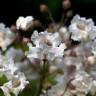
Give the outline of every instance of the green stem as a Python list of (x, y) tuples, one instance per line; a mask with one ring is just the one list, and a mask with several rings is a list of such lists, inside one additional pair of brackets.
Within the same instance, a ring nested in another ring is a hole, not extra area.
[(49, 9), (47, 10), (49, 11), (47, 11), (49, 15), (50, 20), (55, 24), (55, 22)]
[(48, 91), (47, 89), (46, 96), (48, 96)]
[(56, 30), (57, 32), (58, 29), (56, 25), (55, 26), (56, 23), (55, 22), (49, 9), (47, 10), (49, 11), (47, 11), (49, 15), (50, 20), (51, 20), (54, 25), (54, 27)]
[(40, 74), (40, 78), (39, 83), (38, 90), (35, 96), (40, 96), (40, 94), (43, 88), (42, 83), (44, 79), (45, 79), (47, 74), (48, 74), (49, 67), (48, 66), (48, 60), (42, 60), (44, 61), (43, 65), (43, 69), (42, 67)]
[(61, 25), (63, 25), (65, 15), (64, 17), (64, 12), (62, 15), (61, 21)]

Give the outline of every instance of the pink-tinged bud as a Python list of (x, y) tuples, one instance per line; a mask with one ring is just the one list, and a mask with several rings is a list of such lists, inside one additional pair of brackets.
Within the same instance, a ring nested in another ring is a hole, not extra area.
[(13, 32), (17, 32), (16, 26), (15, 25), (11, 25), (10, 30)]
[(46, 5), (42, 4), (40, 6), (40, 12), (44, 13), (45, 12), (49, 9), (48, 8)]
[(71, 3), (70, 0), (64, 0), (63, 3), (63, 8), (66, 9), (70, 8), (71, 7)]

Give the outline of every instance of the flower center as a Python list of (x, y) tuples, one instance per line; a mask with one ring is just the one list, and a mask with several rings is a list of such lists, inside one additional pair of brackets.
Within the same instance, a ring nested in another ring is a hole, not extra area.
[(12, 80), (12, 85), (15, 89), (17, 87), (21, 84), (20, 80), (19, 80), (15, 78), (15, 79)]
[(48, 40), (45, 41), (48, 46), (52, 46), (52, 43)]
[(85, 23), (83, 21), (79, 21), (77, 24), (77, 27), (82, 30), (85, 30)]

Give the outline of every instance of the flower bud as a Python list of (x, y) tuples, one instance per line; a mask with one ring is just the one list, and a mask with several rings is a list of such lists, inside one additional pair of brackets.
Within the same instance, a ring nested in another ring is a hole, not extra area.
[(64, 9), (67, 9), (71, 7), (71, 3), (70, 0), (64, 0), (63, 3), (64, 4), (62, 4)]
[(40, 21), (36, 20), (33, 22), (33, 23), (35, 27), (41, 26), (41, 25)]
[(57, 71), (57, 67), (55, 66), (50, 66), (49, 71), (51, 73), (53, 73)]
[(67, 19), (68, 18), (72, 17), (73, 13), (72, 9), (71, 11), (70, 9), (66, 14)]
[(16, 32), (17, 30), (15, 25), (12, 25), (10, 28), (10, 29), (12, 32)]
[(87, 59), (89, 64), (94, 64), (95, 62), (95, 57), (93, 56), (89, 56)]
[(45, 12), (46, 12), (48, 8), (47, 7), (46, 5), (42, 4), (40, 6), (40, 12), (44, 13)]
[(28, 38), (23, 37), (23, 43), (26, 44), (31, 40)]

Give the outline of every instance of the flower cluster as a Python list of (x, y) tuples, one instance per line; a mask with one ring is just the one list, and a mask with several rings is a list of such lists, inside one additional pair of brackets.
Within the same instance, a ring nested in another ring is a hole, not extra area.
[[(66, 27), (61, 24), (56, 24), (50, 25), (51, 27), (46, 28), (41, 31), (35, 30), (33, 30), (37, 28), (34, 28), (37, 23), (32, 16), (22, 17), (17, 18), (15, 29), (16, 28), (15, 33), (9, 28), (5, 28), (4, 24), (0, 23), (0, 46), (3, 50), (0, 50), (0, 77), (4, 76), (8, 79), (7, 80), (4, 84), (0, 85), (0, 89), (3, 91), (5, 96), (11, 96), (11, 92), (12, 93), (16, 96), (20, 95), (19, 94), (26, 86), (28, 84), (30, 85), (29, 81), (35, 81), (36, 83), (35, 89), (37, 87), (35, 96), (86, 96), (90, 93), (92, 96), (96, 94), (96, 41), (96, 27), (92, 19), (87, 19), (78, 15), (75, 15), (69, 26), (70, 27)], [(28, 37), (23, 35), (22, 37), (20, 32), (28, 33), (26, 32), (30, 31), (31, 35)]]
[[(85, 20), (87, 19), (83, 18), (82, 18), (78, 15), (76, 15), (71, 22), (71, 24), (68, 29), (64, 27), (60, 27), (58, 31), (53, 33), (48, 32), (47, 30), (43, 32), (34, 31), (31, 37), (31, 42), (33, 43), (28, 43), (29, 49), (30, 50), (26, 53), (31, 62), (34, 58), (39, 60), (42, 61), (45, 59), (48, 60), (50, 66), (49, 68), (50, 72), (53, 72), (59, 69), (62, 70), (62, 68), (64, 73), (62, 75), (58, 74), (57, 75), (55, 79), (59, 82), (59, 83), (52, 87), (48, 92), (49, 95), (52, 96), (56, 95), (54, 96), (75, 96), (73, 95), (81, 96), (85, 96), (90, 92), (91, 94), (95, 94), (96, 85), (94, 84), (96, 79), (96, 74), (95, 76), (96, 68), (95, 70), (96, 56), (96, 45), (95, 41), (96, 35), (96, 28), (92, 19)], [(78, 40), (78, 44), (76, 45), (74, 45), (75, 41), (76, 43)], [(69, 41), (69, 46), (68, 44)], [(72, 43), (73, 41), (74, 43)], [(72, 39), (72, 42), (71, 41)]]
[(32, 44), (29, 43), (28, 45), (29, 47), (29, 51), (27, 55), (27, 57), (31, 59), (32, 58), (37, 58), (41, 60), (48, 59), (46, 60), (52, 61), (57, 58), (62, 58), (64, 54), (64, 49), (65, 51), (66, 47), (65, 43), (63, 43), (61, 42), (61, 38), (58, 32), (54, 33), (48, 33), (47, 31), (38, 33), (39, 32), (35, 31), (34, 32), (32, 35), (31, 39), (33, 43), (33, 47)]

